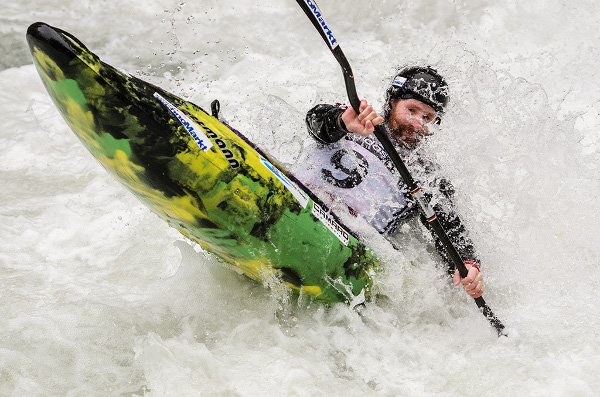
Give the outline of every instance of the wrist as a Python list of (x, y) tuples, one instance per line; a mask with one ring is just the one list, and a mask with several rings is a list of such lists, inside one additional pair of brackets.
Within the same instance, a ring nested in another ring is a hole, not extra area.
[(481, 271), (480, 269), (480, 265), (476, 262), (468, 260), (463, 261), (464, 264), (468, 264), (475, 268), (479, 271)]
[(336, 123), (338, 127), (341, 131), (348, 132), (349, 132), (342, 118), (343, 112), (339, 113), (336, 119)]

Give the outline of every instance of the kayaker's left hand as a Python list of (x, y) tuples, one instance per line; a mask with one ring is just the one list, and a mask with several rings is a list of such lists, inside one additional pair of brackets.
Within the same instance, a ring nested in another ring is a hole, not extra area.
[(464, 289), (472, 298), (476, 298), (482, 296), (484, 289), (484, 283), (483, 276), (480, 270), (468, 263), (464, 263), (469, 273), (462, 281), (458, 270), (456, 270), (453, 279), (454, 286), (457, 286), (462, 283)]

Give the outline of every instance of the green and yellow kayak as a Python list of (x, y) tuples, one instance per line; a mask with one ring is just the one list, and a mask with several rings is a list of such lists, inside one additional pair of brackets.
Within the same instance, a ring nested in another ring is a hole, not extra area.
[(103, 167), (157, 215), (188, 238), (242, 272), (268, 286), (284, 284), (294, 290), (327, 301), (353, 301), (372, 295), (372, 275), (381, 267), (374, 255), (317, 200), (315, 196), (239, 133), (199, 107), (103, 62), (71, 34), (43, 23), (35, 23), (28, 28), (27, 37), (34, 62), (48, 92), (69, 126)]

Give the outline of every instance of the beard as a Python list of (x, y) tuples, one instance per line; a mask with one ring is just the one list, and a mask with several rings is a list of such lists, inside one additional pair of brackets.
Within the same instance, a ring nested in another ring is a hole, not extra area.
[(427, 132), (426, 127), (415, 129), (413, 125), (394, 119), (390, 119), (389, 124), (390, 133), (392, 137), (395, 141), (404, 146), (410, 149), (414, 149), (418, 144), (424, 136), (428, 135)]

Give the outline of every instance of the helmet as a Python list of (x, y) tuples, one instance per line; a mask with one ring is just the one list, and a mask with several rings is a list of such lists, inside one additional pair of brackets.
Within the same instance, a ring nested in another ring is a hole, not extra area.
[(436, 70), (428, 66), (424, 67), (415, 66), (403, 68), (395, 77), (391, 85), (388, 89), (386, 93), (385, 118), (388, 119), (391, 111), (392, 104), (392, 100), (397, 99), (416, 99), (430, 106), (438, 113), (443, 113), (449, 99), (448, 91), (448, 87), (444, 79), (440, 76)]

